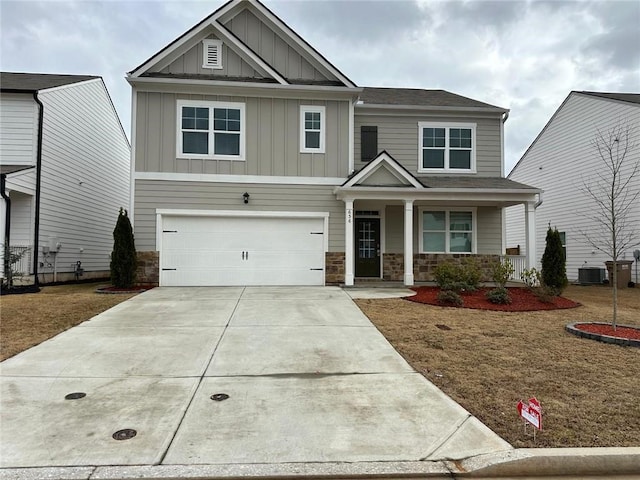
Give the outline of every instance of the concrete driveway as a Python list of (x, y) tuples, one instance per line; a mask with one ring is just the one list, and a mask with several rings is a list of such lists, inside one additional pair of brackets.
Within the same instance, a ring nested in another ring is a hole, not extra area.
[[(223, 288), (158, 288), (145, 292), (44, 343), (1, 363), (1, 467), (89, 466), (116, 465), (270, 464), (320, 462), (394, 462), (467, 458), (480, 454), (508, 451), (511, 447), (410, 367), (353, 303), (350, 295), (376, 296), (397, 292), (345, 290), (335, 287), (231, 287)], [(126, 437), (127, 430), (136, 430), (133, 438), (116, 440), (113, 435)], [(70, 393), (85, 393), (82, 399), (64, 399)]]

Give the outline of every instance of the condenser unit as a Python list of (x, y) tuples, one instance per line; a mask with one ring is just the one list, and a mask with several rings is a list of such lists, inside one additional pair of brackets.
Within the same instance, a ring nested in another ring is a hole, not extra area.
[(579, 273), (578, 277), (579, 283), (583, 285), (598, 284), (602, 284), (605, 279), (605, 269), (597, 267), (584, 267), (579, 269)]

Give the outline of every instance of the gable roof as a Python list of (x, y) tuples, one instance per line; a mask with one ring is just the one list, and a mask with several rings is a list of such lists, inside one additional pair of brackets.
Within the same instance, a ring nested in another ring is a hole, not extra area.
[(439, 107), (483, 108), (507, 112), (508, 109), (492, 105), (446, 91), (441, 89), (431, 90), (408, 88), (391, 88), (365, 87), (360, 96), (360, 101), (365, 105), (369, 104), (374, 105), (420, 106)]
[(22, 92), (29, 93), (51, 88), (102, 78), (98, 76), (84, 75), (43, 74), (31, 73), (0, 72), (0, 91)]
[(640, 104), (640, 94), (636, 93), (599, 92), (583, 91), (575, 91), (575, 93), (597, 97), (615, 100), (636, 104)]
[(636, 104), (640, 104), (640, 94), (625, 93), (605, 92), (573, 91), (571, 91), (556, 110), (551, 117), (526, 150), (518, 161), (511, 170), (507, 176), (508, 179), (515, 171), (530, 151), (538, 141), (571, 97), (573, 95), (583, 95), (593, 97), (596, 99), (603, 99), (616, 100)]
[(246, 44), (225, 27), (223, 23), (244, 10), (252, 8), (271, 24), (276, 30), (281, 31), (292, 43), (303, 51), (322, 69), (331, 73), (334, 77), (339, 79), (339, 85), (355, 88), (355, 84), (312, 47), (284, 22), (258, 0), (230, 0), (186, 32), (127, 74), (131, 77), (145, 76), (147, 70), (178, 50), (182, 46), (187, 44), (202, 35), (205, 30), (212, 27), (230, 46), (242, 52), (254, 65), (281, 84), (290, 83), (274, 67), (270, 65)]
[(379, 155), (358, 171), (353, 173), (341, 187), (351, 187), (365, 184), (366, 180), (374, 175), (379, 171), (384, 171), (390, 175), (393, 179), (394, 186), (410, 187), (417, 188), (422, 188), (422, 184), (403, 166), (386, 151), (382, 151)]

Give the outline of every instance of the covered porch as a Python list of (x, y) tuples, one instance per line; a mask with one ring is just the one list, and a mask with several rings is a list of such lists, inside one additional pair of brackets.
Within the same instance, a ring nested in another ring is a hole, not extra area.
[(505, 255), (504, 207), (520, 204), (525, 204), (526, 245), (527, 257), (519, 269), (535, 266), (535, 209), (539, 200), (540, 190), (502, 178), (462, 176), (458, 177), (444, 176), (415, 177), (384, 152), (335, 191), (337, 198), (345, 203), (345, 285), (350, 286), (358, 279), (379, 279), (389, 281), (399, 281), (408, 286), (416, 282), (433, 281), (433, 268), (444, 261), (461, 259), (470, 256), (476, 257), (481, 267), (489, 271), (491, 264)]

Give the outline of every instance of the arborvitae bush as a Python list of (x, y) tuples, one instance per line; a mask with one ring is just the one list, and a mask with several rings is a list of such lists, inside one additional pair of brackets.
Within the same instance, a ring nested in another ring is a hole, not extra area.
[(542, 259), (542, 283), (556, 291), (558, 296), (567, 286), (568, 284), (566, 273), (566, 261), (560, 235), (558, 231), (549, 227), (546, 238), (546, 247)]
[(114, 286), (120, 288), (130, 288), (133, 284), (135, 280), (136, 264), (136, 252), (133, 232), (127, 211), (120, 208), (119, 216), (113, 233), (114, 243), (110, 265), (111, 277), (111, 281)]

